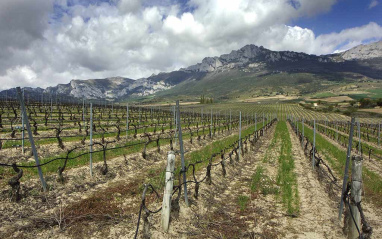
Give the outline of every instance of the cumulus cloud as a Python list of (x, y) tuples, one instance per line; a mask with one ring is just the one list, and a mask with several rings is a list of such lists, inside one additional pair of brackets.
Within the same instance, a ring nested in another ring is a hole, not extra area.
[[(247, 44), (261, 45), (272, 50), (289, 50), (317, 54), (331, 53), (371, 39), (382, 39), (381, 25), (373, 23), (339, 32), (316, 36), (311, 29), (288, 25), (293, 20), (302, 17), (310, 17), (330, 11), (336, 0), (313, 1), (309, 0), (276, 0), (272, 1), (264, 0), (253, 1), (249, 0), (191, 0), (185, 3), (172, 0), (159, 1), (149, 0), (93, 0), (89, 1), (75, 0), (54, 0), (50, 1), (40, 0), (29, 1), (15, 0), (1, 0), (0, 6), (0, 89), (18, 86), (36, 86), (45, 87), (68, 82), (72, 79), (83, 79), (122, 76), (136, 79), (164, 71), (171, 71), (197, 63), (207, 56), (217, 56), (242, 47)], [(3, 20), (10, 21), (6, 25)]]

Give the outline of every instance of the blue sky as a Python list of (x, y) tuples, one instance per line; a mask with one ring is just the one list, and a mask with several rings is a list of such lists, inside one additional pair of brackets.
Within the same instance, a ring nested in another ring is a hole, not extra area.
[(372, 1), (356, 0), (341, 0), (336, 3), (328, 13), (324, 13), (313, 17), (304, 17), (300, 18), (295, 21), (292, 21), (292, 23), (301, 27), (306, 28), (312, 29), (316, 35), (324, 34), (334, 32), (339, 32), (345, 29), (359, 26), (368, 24), (370, 22), (375, 22), (381, 25), (382, 23), (382, 4), (380, 3), (376, 6), (370, 9), (369, 6)]
[(221, 55), (238, 49), (248, 44), (253, 44), (277, 51), (287, 50), (319, 55), (343, 51), (363, 43), (382, 40), (382, 0), (188, 0), (27, 0), (0, 0), (0, 90), (17, 86), (35, 86), (46, 87), (69, 82), (73, 79), (85, 79), (121, 76), (136, 79), (167, 71), (172, 71), (201, 62), (204, 57)]

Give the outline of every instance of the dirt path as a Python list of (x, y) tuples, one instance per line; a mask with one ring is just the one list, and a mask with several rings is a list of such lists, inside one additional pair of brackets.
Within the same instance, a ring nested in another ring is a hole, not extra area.
[(323, 185), (320, 184), (311, 168), (309, 161), (305, 156), (303, 151), (300, 146), (300, 143), (289, 124), (288, 124), (291, 140), (293, 147), (293, 157), (295, 164), (295, 173), (297, 174), (298, 188), (300, 199), (300, 212), (298, 218), (289, 219), (288, 225), (295, 231), (286, 237), (289, 238), (345, 238), (342, 232), (340, 223), (338, 221), (336, 204), (337, 202), (332, 201), (328, 196)]

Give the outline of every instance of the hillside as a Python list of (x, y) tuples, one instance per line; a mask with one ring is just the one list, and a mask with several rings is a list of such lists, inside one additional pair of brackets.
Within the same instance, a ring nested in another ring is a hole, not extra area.
[[(159, 74), (136, 80), (120, 77), (113, 77), (104, 79), (74, 80), (67, 84), (61, 84), (54, 87), (49, 87), (42, 92), (48, 95), (59, 95), (76, 98), (97, 99), (107, 99), (119, 101), (124, 101), (132, 98), (148, 101), (155, 97), (163, 100), (176, 96), (181, 96), (185, 99), (196, 99), (202, 94), (223, 100), (237, 98), (261, 96), (272, 94), (310, 94), (322, 90), (329, 85), (341, 83), (348, 83), (355, 80), (382, 80), (382, 41), (366, 45), (361, 45), (344, 52), (337, 54), (323, 55), (319, 56), (289, 51), (272, 51), (261, 46), (247, 45), (238, 50), (234, 50), (230, 53), (219, 56), (203, 58), (202, 62), (176, 71)], [(6, 92), (1, 92), (0, 96), (12, 96), (13, 89)], [(41, 91), (27, 90), (31, 94), (41, 95)]]

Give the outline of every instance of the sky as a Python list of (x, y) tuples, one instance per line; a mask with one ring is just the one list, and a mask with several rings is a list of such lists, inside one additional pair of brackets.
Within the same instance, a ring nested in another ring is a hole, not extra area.
[(16, 87), (45, 87), (68, 83), (73, 79), (92, 79), (119, 76), (136, 79), (163, 72), (171, 71), (201, 62), (204, 57), (225, 54), (249, 44), (253, 44), (273, 50), (288, 50), (318, 55), (344, 51), (354, 46), (382, 40), (382, 0), (27, 0), (0, 0), (0, 90)]

